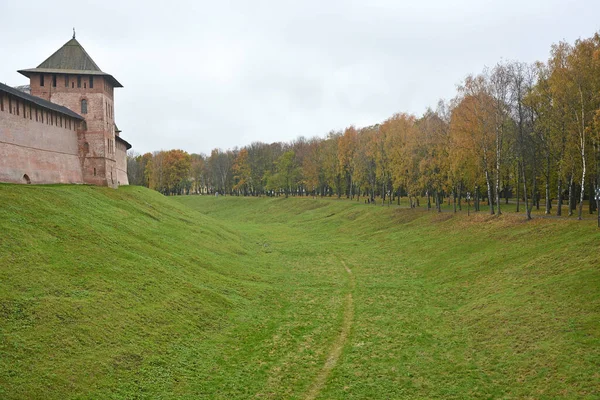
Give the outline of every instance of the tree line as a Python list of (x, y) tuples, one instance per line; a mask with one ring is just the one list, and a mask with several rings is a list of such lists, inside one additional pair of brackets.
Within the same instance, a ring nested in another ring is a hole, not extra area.
[(419, 198), (426, 198), (428, 207), (440, 209), (444, 198), (452, 198), (455, 211), (466, 198), (473, 200), (476, 211), (484, 201), (492, 214), (501, 214), (502, 206), (511, 198), (531, 216), (532, 208), (543, 200), (546, 213), (551, 214), (554, 203), (557, 215), (576, 212), (581, 219), (584, 201), (589, 201), (591, 213), (595, 210), (594, 193), (600, 184), (600, 34), (578, 40), (574, 43), (561, 42), (552, 46), (549, 61), (530, 64), (517, 61), (503, 61), (477, 74), (469, 74), (457, 88), (456, 96), (448, 101), (442, 101), (419, 117), (400, 112), (376, 125), (330, 132), (323, 138), (299, 138), (290, 142), (265, 143), (255, 142), (240, 149), (223, 150), (213, 149), (210, 155), (190, 154), (181, 150), (159, 151), (142, 155), (130, 153), (127, 158), (130, 184), (147, 186), (167, 195), (188, 193), (254, 196), (266, 195), (333, 196), (392, 203), (405, 196), (412, 207), (418, 206)]

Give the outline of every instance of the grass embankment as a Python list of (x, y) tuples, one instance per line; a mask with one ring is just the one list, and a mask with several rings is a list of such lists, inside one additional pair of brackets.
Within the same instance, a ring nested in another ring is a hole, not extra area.
[(597, 398), (600, 394), (600, 236), (592, 221), (546, 220), (524, 221), (521, 217), (454, 214), (382, 207), (331, 200), (206, 197), (166, 198), (141, 188), (35, 187), (0, 185), (0, 397), (7, 398), (157, 398), (459, 398)]

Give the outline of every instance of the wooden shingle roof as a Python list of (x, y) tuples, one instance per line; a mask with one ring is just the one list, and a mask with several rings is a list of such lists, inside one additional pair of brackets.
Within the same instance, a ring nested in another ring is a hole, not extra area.
[(59, 49), (49, 57), (36, 68), (20, 70), (18, 72), (28, 77), (33, 73), (46, 73), (77, 74), (103, 76), (107, 77), (115, 87), (123, 87), (113, 76), (102, 71), (76, 39), (72, 38)]
[(73, 38), (60, 48), (37, 67), (43, 69), (61, 69), (87, 71), (102, 71), (77, 40)]

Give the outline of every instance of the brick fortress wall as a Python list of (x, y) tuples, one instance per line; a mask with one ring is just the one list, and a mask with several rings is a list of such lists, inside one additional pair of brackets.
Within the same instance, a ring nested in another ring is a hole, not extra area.
[(119, 185), (129, 185), (127, 173), (127, 157), (126, 159), (127, 149), (124, 143), (117, 141), (116, 144), (116, 159), (117, 179)]
[(0, 96), (0, 182), (28, 183), (27, 178), (32, 183), (83, 183), (83, 178), (80, 159), (77, 128), (79, 121), (61, 114), (52, 112), (7, 95), (7, 93)]

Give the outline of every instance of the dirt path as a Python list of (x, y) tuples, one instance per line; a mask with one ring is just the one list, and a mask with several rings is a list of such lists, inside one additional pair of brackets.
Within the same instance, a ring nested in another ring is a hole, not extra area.
[(354, 314), (354, 309), (352, 292), (355, 286), (355, 278), (350, 268), (346, 265), (344, 261), (341, 261), (349, 277), (350, 292), (345, 297), (343, 322), (342, 323), (340, 335), (334, 343), (330, 351), (326, 361), (320, 372), (315, 378), (305, 398), (307, 400), (312, 400), (316, 398), (324, 386), (327, 379), (330, 373), (336, 365), (348, 338), (352, 325)]

